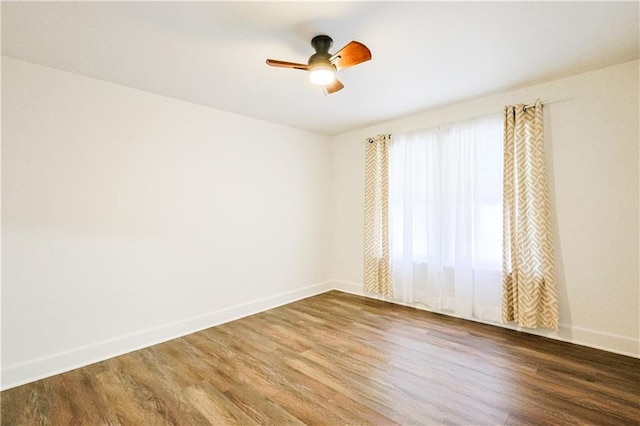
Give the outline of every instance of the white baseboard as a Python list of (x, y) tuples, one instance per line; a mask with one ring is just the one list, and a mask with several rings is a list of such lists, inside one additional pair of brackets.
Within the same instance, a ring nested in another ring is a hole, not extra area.
[[(464, 318), (468, 320), (542, 336), (579, 345), (590, 347), (637, 358), (640, 358), (640, 339), (578, 327), (565, 324), (560, 324), (558, 333), (545, 330), (526, 329), (515, 325), (491, 322), (474, 319)], [(445, 312), (432, 311), (422, 306), (407, 304), (389, 299), (384, 297), (364, 292), (362, 284), (352, 282), (337, 280), (333, 280), (329, 283), (333, 289), (374, 299), (380, 300), (424, 310), (452, 316), (456, 316)]]
[(67, 351), (9, 366), (2, 368), (1, 381), (1, 389), (4, 390), (75, 369), (160, 343), (267, 310), (331, 290), (332, 281), (327, 281), (306, 287), (222, 309), (178, 322), (138, 332)]
[[(75, 369), (193, 333), (218, 325), (271, 309), (328, 291), (335, 290), (421, 309), (428, 310), (423, 307), (405, 304), (363, 292), (362, 284), (337, 280), (330, 280), (306, 287), (219, 310), (178, 322), (124, 336), (40, 358), (2, 368), (1, 375), (2, 384), (0, 388), (4, 390)], [(523, 329), (507, 324), (471, 320), (475, 321), (543, 336), (559, 340), (638, 358), (640, 357), (640, 343), (638, 339), (576, 327), (561, 324), (559, 333)]]

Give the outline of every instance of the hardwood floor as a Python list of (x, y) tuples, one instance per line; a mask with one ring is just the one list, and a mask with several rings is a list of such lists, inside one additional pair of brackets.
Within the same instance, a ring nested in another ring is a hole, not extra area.
[(2, 392), (2, 425), (29, 425), (106, 424), (139, 425), (262, 424), (285, 425), (395, 424), (412, 425), (451, 424), (476, 425), (564, 424), (633, 425), (640, 421), (640, 360), (498, 328), (333, 291), (73, 371)]

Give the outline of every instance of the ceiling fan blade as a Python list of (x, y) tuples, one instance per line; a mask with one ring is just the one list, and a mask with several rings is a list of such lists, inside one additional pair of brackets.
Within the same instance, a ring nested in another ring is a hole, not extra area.
[(267, 59), (266, 62), (267, 65), (277, 67), (290, 68), (304, 70), (308, 70), (308, 65), (304, 64), (294, 63), (290, 62), (271, 59)]
[(371, 51), (363, 44), (356, 41), (352, 41), (345, 46), (330, 58), (330, 62), (335, 66), (338, 71), (358, 64), (367, 61), (371, 59)]
[(324, 88), (324, 89), (327, 94), (331, 94), (336, 92), (342, 89), (345, 86), (337, 79), (335, 79), (335, 80)]

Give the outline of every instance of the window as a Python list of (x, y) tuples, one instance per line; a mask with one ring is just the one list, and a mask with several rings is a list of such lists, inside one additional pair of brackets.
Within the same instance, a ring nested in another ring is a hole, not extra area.
[(393, 136), (390, 151), (390, 224), (391, 254), (394, 271), (394, 293), (405, 302), (424, 304), (435, 310), (452, 311), (458, 315), (496, 321), (500, 319), (502, 252), (502, 177), (503, 123), (500, 114), (411, 133)]

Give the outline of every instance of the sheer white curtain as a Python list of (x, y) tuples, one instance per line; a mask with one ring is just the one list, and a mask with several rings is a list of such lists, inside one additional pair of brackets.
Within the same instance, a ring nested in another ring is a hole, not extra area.
[(494, 321), (501, 320), (502, 258), (502, 193), (503, 129), (502, 116), (495, 115), (408, 134), (393, 135), (390, 150), (390, 232), (394, 287), (394, 298), (403, 302), (424, 304), (432, 310), (452, 312), (456, 315)]

